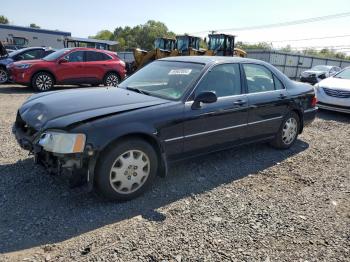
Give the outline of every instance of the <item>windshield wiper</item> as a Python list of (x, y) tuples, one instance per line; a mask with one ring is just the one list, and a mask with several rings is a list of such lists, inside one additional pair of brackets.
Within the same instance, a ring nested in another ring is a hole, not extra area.
[(126, 87), (127, 90), (129, 90), (142, 94), (146, 95), (150, 95), (150, 93), (146, 91), (136, 88), (132, 87)]

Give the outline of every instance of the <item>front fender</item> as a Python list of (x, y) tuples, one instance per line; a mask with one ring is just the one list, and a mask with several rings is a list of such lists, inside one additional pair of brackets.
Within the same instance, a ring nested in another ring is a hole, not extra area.
[(103, 151), (107, 146), (121, 138), (125, 136), (138, 134), (148, 136), (153, 139), (158, 141), (157, 130), (154, 128), (145, 124), (133, 122), (134, 123), (130, 123), (119, 125), (110, 125), (104, 128), (96, 128), (92, 123), (89, 132), (83, 132), (87, 134), (87, 144), (91, 144), (94, 149), (98, 151)]

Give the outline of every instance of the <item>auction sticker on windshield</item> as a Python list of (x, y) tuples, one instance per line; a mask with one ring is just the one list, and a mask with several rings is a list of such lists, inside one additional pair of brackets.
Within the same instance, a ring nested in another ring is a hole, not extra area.
[(170, 75), (189, 75), (191, 73), (192, 69), (173, 69), (167, 74)]

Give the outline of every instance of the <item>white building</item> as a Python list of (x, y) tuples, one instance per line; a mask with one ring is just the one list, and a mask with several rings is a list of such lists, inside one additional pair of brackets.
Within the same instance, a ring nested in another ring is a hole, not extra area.
[(12, 49), (11, 46), (16, 46), (16, 48), (27, 47), (50, 47), (56, 49), (67, 47), (88, 47), (102, 49), (111, 49), (119, 43), (115, 41), (99, 40), (95, 39), (83, 38), (72, 37), (70, 32), (34, 28), (10, 25), (0, 24), (0, 41), (6, 44), (7, 48)]
[(0, 24), (0, 41), (21, 46), (26, 46), (30, 47), (39, 46), (43, 46), (55, 48), (64, 48), (64, 42), (65, 38), (71, 36), (71, 32), (66, 32), (55, 30), (51, 30), (41, 29), (26, 27), (10, 25)]

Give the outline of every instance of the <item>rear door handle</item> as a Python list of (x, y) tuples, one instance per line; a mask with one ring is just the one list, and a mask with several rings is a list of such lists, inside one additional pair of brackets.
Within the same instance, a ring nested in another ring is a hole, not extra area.
[(236, 105), (241, 106), (247, 103), (245, 100), (236, 100), (238, 101), (234, 101), (233, 104)]

